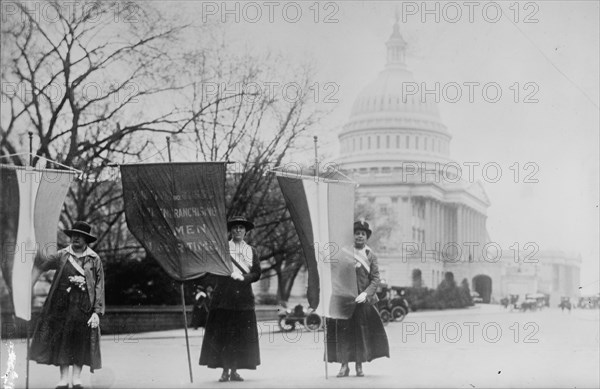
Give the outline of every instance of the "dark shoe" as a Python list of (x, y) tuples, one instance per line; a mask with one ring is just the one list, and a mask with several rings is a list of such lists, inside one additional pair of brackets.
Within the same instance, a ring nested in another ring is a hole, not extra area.
[(359, 377), (364, 377), (364, 374), (362, 368), (362, 364), (358, 363), (356, 365), (356, 376)]
[(240, 382), (245, 380), (236, 372), (232, 372), (230, 378), (231, 381), (236, 381)]
[(68, 384), (64, 385), (59, 385), (54, 388), (56, 389), (67, 389), (69, 388)]
[(224, 371), (221, 376), (219, 380), (219, 382), (225, 382), (229, 381), (230, 378), (229, 373)]
[(338, 371), (337, 377), (345, 377), (349, 376), (350, 369), (348, 365), (346, 364), (342, 364), (342, 365), (339, 372)]
[(71, 387), (74, 389), (83, 389), (83, 386), (80, 384), (76, 384)]

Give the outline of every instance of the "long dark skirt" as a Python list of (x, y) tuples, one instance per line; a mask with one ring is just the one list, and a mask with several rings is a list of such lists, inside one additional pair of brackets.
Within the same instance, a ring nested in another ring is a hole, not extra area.
[(256, 317), (254, 310), (246, 310), (240, 311), (220, 309), (211, 309), (208, 315), (199, 364), (212, 368), (241, 369), (255, 369), (260, 364), (259, 341)]
[(338, 362), (342, 363), (353, 362), (369, 362), (376, 358), (385, 357), (389, 357), (389, 343), (382, 322), (376, 309), (371, 304), (357, 304), (353, 315), (347, 320), (343, 320), (327, 319), (327, 358), (328, 362)]
[(207, 304), (195, 304), (192, 312), (191, 327), (196, 329), (199, 327), (205, 327), (207, 321), (208, 313)]
[(67, 365), (90, 366), (91, 371), (101, 368), (100, 342), (99, 329), (90, 327), (86, 324), (91, 315), (91, 305), (87, 291), (80, 289), (68, 281), (69, 276), (79, 275), (71, 264), (67, 263), (64, 268), (60, 279), (51, 300), (46, 301), (43, 312), (38, 321), (35, 328), (30, 349), (30, 359), (42, 364), (61, 366)]

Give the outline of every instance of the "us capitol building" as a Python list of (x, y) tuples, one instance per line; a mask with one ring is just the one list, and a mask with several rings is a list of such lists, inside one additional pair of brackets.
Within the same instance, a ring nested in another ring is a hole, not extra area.
[[(552, 307), (557, 305), (561, 296), (577, 297), (581, 259), (578, 254), (566, 254), (560, 251), (539, 251), (533, 256), (538, 263), (524, 263), (524, 258), (514, 258), (515, 251), (492, 242), (487, 231), (487, 211), (491, 204), (481, 182), (466, 182), (468, 176), (456, 168), (460, 166), (450, 158), (451, 134), (443, 123), (436, 103), (423, 98), (420, 93), (406, 93), (411, 85), (419, 85), (406, 65), (405, 50), (407, 44), (401, 35), (397, 20), (387, 43), (387, 64), (373, 81), (364, 88), (355, 101), (348, 121), (339, 135), (340, 154), (336, 161), (341, 169), (359, 184), (356, 195), (360, 207), (371, 210), (372, 220), (367, 220), (376, 234), (385, 234), (374, 248), (379, 259), (382, 277), (388, 284), (402, 286), (421, 285), (435, 289), (443, 279), (446, 272), (452, 272), (458, 284), (466, 278), (472, 291), (477, 291), (485, 302), (498, 301), (509, 294), (542, 293), (550, 294)], [(521, 247), (521, 256), (528, 254)]]

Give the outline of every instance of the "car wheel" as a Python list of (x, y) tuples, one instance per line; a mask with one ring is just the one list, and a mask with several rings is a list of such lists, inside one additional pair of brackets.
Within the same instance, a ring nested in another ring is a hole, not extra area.
[(304, 320), (304, 326), (311, 331), (315, 331), (321, 328), (322, 324), (322, 322), (321, 317), (317, 314), (313, 312), (306, 316)]
[(399, 322), (403, 321), (407, 314), (407, 312), (405, 308), (400, 306), (397, 306), (393, 308), (391, 313), (392, 319)]
[(281, 317), (278, 323), (281, 330), (281, 331), (286, 332), (287, 332), (291, 331), (295, 329), (295, 322), (287, 319), (286, 317)]
[(382, 309), (379, 314), (383, 324), (386, 325), (389, 323), (392, 317), (390, 311), (387, 309)]

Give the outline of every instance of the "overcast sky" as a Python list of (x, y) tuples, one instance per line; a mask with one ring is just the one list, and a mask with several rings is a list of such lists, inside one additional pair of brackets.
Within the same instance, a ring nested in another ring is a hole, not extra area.
[[(554, 249), (581, 253), (584, 292), (598, 291), (599, 221), (598, 215), (599, 181), (599, 3), (595, 1), (491, 2), (456, 3), (430, 2), (407, 2), (345, 1), (339, 2), (238, 3), (228, 2), (229, 17), (221, 2), (184, 2), (182, 9), (197, 23), (220, 23), (222, 17), (229, 18), (226, 27), (232, 46), (256, 51), (273, 50), (293, 61), (312, 61), (317, 71), (316, 79), (320, 84), (320, 102), (331, 111), (316, 134), (320, 137), (322, 151), (334, 157), (338, 154), (337, 134), (348, 119), (353, 101), (364, 87), (384, 68), (386, 53), (385, 42), (390, 36), (396, 11), (400, 20), (400, 29), (408, 45), (406, 62), (416, 79), (430, 87), (437, 83), (449, 93), (440, 95), (439, 107), (442, 120), (452, 136), (450, 156), (459, 163), (476, 162), (474, 178), (482, 180), (491, 202), (487, 226), (491, 239), (506, 247), (518, 242), (521, 246), (533, 241), (543, 250)], [(493, 177), (483, 176), (481, 166), (495, 162), (502, 170), (502, 177), (494, 184)], [(473, 101), (469, 101), (468, 83), (481, 83), (473, 88)], [(458, 99), (450, 86), (461, 85), (462, 97)], [(336, 103), (323, 102), (326, 95), (340, 101)], [(488, 102), (494, 99), (497, 89), (503, 94), (495, 102)], [(492, 85), (485, 95), (482, 85)], [(519, 170), (518, 182), (514, 182), (517, 165)], [(526, 183), (525, 178), (539, 182)]]

